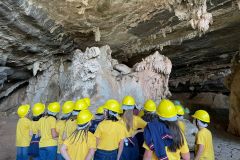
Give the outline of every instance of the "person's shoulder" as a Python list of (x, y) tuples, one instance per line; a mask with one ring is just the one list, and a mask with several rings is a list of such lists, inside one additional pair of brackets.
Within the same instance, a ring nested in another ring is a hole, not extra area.
[(207, 128), (203, 128), (201, 129), (197, 132), (197, 136), (204, 136), (210, 134), (208, 133), (212, 134), (211, 133)]
[(211, 131), (207, 128), (203, 128), (205, 129), (202, 129), (202, 132), (211, 136), (212, 135)]
[(94, 134), (89, 131), (88, 132), (88, 137), (93, 138), (95, 138)]
[(29, 118), (25, 117), (21, 118), (21, 121), (25, 123), (32, 123), (32, 122)]

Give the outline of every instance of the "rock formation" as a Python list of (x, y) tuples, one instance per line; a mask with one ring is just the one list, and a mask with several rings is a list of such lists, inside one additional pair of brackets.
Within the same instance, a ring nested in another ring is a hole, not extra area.
[(239, 51), (235, 56), (232, 63), (232, 72), (226, 79), (226, 84), (230, 91), (231, 91), (230, 98), (229, 117), (229, 122), (228, 131), (236, 135), (240, 136), (240, 56)]
[[(103, 104), (108, 98), (114, 98), (121, 100), (126, 95), (133, 95), (141, 106), (147, 98), (151, 98), (155, 100), (159, 100), (171, 95), (168, 89), (168, 81), (172, 66), (171, 61), (166, 57), (156, 52), (152, 55), (146, 58), (141, 62), (135, 65), (133, 69), (130, 68), (122, 64), (118, 64), (117, 60), (111, 58), (111, 54), (112, 52), (109, 46), (104, 46), (100, 48), (96, 47), (87, 48), (85, 52), (77, 49), (73, 53), (72, 58), (65, 61), (62, 59), (51, 60), (46, 63), (37, 64), (36, 70), (40, 70), (44, 69), (44, 71), (40, 72), (29, 80), (29, 84), (26, 89), (26, 98), (22, 101), (15, 99), (19, 104), (24, 102), (32, 104), (39, 102), (48, 103), (54, 101), (76, 100), (83, 97), (90, 97), (93, 103), (93, 107), (96, 107)], [(16, 107), (16, 103), (12, 105), (11, 100), (7, 98), (4, 101), (4, 106), (1, 105), (1, 111), (5, 111)], [(15, 92), (16, 93), (22, 94), (22, 90)], [(94, 112), (95, 108), (92, 108)]]

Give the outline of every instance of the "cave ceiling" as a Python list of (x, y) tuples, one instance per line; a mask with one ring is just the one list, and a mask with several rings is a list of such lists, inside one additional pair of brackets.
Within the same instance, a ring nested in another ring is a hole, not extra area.
[[(74, 49), (79, 48), (83, 50), (87, 47), (96, 46), (109, 45), (113, 51), (112, 56), (128, 66), (132, 66), (143, 58), (151, 54), (157, 50), (170, 58), (173, 64), (173, 68), (170, 80), (170, 88), (173, 92), (190, 91), (201, 91), (228, 92), (223, 83), (225, 76), (230, 73), (231, 60), (239, 49), (240, 39), (240, 2), (235, 0), (216, 0), (206, 1), (207, 13), (211, 13), (212, 21), (210, 27), (203, 31), (192, 26), (188, 20), (192, 19), (185, 15), (182, 18), (178, 11), (185, 6), (200, 5), (194, 3), (205, 3), (205, 0), (196, 1), (192, 0), (185, 1), (177, 0), (168, 1), (164, 0), (120, 0), (116, 1), (110, 0), (8, 0), (1, 0), (0, 5), (0, 76), (1, 91), (12, 86), (17, 84), (21, 85), (34, 75), (33, 68), (42, 63), (46, 63), (50, 58), (59, 59), (68, 59)], [(188, 11), (190, 16), (191, 10)]]

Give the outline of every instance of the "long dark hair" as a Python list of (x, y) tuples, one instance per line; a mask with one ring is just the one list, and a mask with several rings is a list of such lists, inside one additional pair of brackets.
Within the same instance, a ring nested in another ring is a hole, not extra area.
[[(118, 121), (117, 117), (114, 116), (109, 113), (109, 110), (107, 110), (107, 113), (106, 120), (117, 121)], [(117, 113), (113, 111), (110, 112), (113, 112), (115, 114)]]
[(181, 131), (181, 130), (178, 125), (177, 121), (163, 121), (163, 123), (165, 123), (169, 129), (171, 134), (173, 138), (173, 144), (170, 146), (168, 146), (168, 150), (171, 152), (175, 152), (182, 147), (184, 143), (184, 139), (183, 134)]
[(128, 131), (133, 128), (133, 110), (124, 110), (124, 112), (122, 116), (123, 119), (126, 125), (126, 127)]
[[(79, 140), (82, 136), (82, 141), (80, 142), (87, 141), (88, 137), (88, 132), (90, 125), (89, 123), (88, 126), (82, 129), (79, 129), (77, 128), (69, 137), (72, 144), (79, 141)], [(87, 125), (87, 123), (86, 123), (82, 125), (78, 125), (78, 127), (80, 127)]]
[(149, 122), (153, 121), (153, 120), (158, 118), (158, 115), (155, 113), (149, 112), (144, 110), (144, 115), (142, 117), (143, 120), (147, 122)]

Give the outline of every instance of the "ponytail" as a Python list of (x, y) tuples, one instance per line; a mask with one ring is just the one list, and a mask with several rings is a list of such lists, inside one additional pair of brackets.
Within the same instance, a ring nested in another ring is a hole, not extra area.
[(167, 126), (168, 127), (173, 138), (173, 144), (170, 146), (168, 146), (168, 150), (171, 152), (175, 152), (182, 147), (184, 143), (184, 139), (183, 134), (181, 131), (181, 130), (178, 125), (177, 121), (163, 121)]
[(125, 110), (122, 117), (126, 125), (127, 130), (130, 131), (131, 128), (132, 130), (133, 126), (133, 110)]
[[(82, 141), (80, 142), (87, 141), (88, 137), (88, 131), (91, 123), (87, 122), (89, 123), (86, 123), (82, 125), (78, 125), (76, 130), (71, 134), (69, 138), (71, 139), (71, 142), (72, 144), (78, 141), (79, 141), (79, 140), (82, 136)], [(87, 127), (84, 127), (85, 126)], [(79, 129), (80, 128), (82, 129)]]

